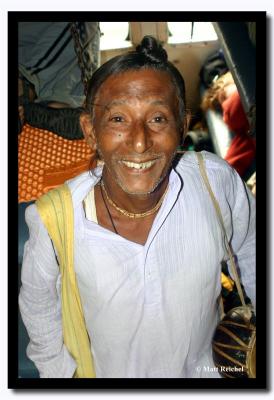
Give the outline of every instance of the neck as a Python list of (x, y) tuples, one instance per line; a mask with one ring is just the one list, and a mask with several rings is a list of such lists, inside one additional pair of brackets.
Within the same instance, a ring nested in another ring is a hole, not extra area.
[(163, 180), (152, 193), (142, 194), (132, 194), (128, 193), (121, 188), (113, 179), (114, 178), (109, 179), (108, 175), (103, 171), (102, 179), (104, 183), (105, 188), (109, 196), (114, 203), (121, 208), (131, 213), (142, 213), (147, 211), (151, 209), (156, 205), (163, 195), (167, 187), (168, 183), (168, 175)]

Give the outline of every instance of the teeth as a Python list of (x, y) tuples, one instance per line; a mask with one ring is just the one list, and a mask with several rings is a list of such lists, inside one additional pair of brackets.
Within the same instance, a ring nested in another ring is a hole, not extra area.
[(150, 161), (142, 163), (136, 163), (127, 161), (123, 161), (121, 162), (127, 166), (127, 167), (137, 169), (147, 169), (151, 167), (155, 162), (155, 160), (151, 160), (153, 161)]

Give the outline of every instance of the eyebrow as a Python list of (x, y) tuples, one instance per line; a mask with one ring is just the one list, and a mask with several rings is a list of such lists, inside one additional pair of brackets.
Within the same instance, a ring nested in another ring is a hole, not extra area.
[[(108, 109), (112, 107), (112, 106), (121, 105), (127, 104), (127, 100), (114, 100), (105, 106)], [(147, 100), (151, 105), (161, 105), (167, 107), (168, 105), (165, 101), (161, 100), (151, 100), (153, 101)]]
[(113, 106), (126, 104), (126, 100), (114, 100), (112, 101), (104, 107), (109, 108)]
[(160, 105), (167, 106), (167, 103), (165, 101), (161, 100), (155, 100), (150, 103), (153, 105)]

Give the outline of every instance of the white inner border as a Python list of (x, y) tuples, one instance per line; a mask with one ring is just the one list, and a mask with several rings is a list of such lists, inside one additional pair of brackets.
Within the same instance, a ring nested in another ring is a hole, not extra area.
[[(254, 393), (227, 390), (221, 392), (217, 391), (185, 391), (174, 393), (170, 391), (154, 393), (139, 393), (135, 391), (130, 393), (114, 392), (105, 393), (72, 391), (64, 393), (60, 390), (55, 392), (43, 390), (43, 392), (16, 392), (7, 389), (7, 95), (8, 91), (7, 84), (7, 11), (14, 11), (119, 11), (150, 11), (180, 11), (267, 11), (269, 19), (273, 19), (274, 5), (273, 0), (250, 0), (246, 2), (239, 2), (239, 0), (230, 0), (222, 3), (218, 0), (212, 0), (206, 3), (202, 0), (194, 0), (187, 2), (176, 0), (170, 0), (161, 3), (157, 0), (139, 0), (133, 3), (126, 0), (100, 0), (96, 2), (89, 0), (79, 0), (72, 2), (58, 2), (54, 0), (50, 0), (39, 2), (32, 0), (1, 0), (0, 17), (0, 53), (2, 59), (0, 65), (1, 88), (0, 119), (1, 134), (0, 159), (1, 183), (1, 213), (0, 217), (1, 225), (0, 237), (1, 271), (0, 307), (1, 313), (1, 320), (0, 341), (1, 345), (0, 378), (0, 399), (8, 399), (19, 396), (35, 399), (42, 397), (44, 399), (67, 398), (83, 396), (103, 400), (112, 397), (120, 398), (139, 397), (143, 399), (152, 398), (158, 399), (174, 397), (195, 399), (202, 397), (214, 398), (219, 397), (248, 400), (263, 396), (269, 397), (273, 391), (273, 380), (270, 391)], [(271, 184), (269, 204), (273, 204), (274, 199), (273, 178), (273, 168), (274, 140), (270, 138), (274, 135), (273, 124), (273, 102), (268, 106), (269, 118), (269, 142), (270, 146), (269, 155), (270, 162), (268, 166), (271, 170), (268, 183)], [(274, 274), (270, 272), (273, 258), (272, 248), (274, 248), (273, 231), (274, 214), (272, 210), (269, 216), (271, 220), (271, 234), (269, 242), (270, 256), (269, 274), (271, 281), (270, 288), (274, 286), (273, 278)], [(273, 30), (270, 25), (270, 47), (272, 48), (269, 71), (273, 71)], [(269, 97), (272, 101), (274, 79), (270, 75), (271, 92)], [(272, 352), (270, 362), (273, 366), (274, 345), (270, 346)], [(269, 338), (273, 337), (273, 317)], [(272, 307), (274, 297), (270, 291), (270, 298)], [(261, 132), (263, 138), (260, 140), (265, 140), (265, 132)], [(17, 269), (17, 265), (8, 267)], [(15, 281), (17, 278), (17, 274), (15, 269)]]

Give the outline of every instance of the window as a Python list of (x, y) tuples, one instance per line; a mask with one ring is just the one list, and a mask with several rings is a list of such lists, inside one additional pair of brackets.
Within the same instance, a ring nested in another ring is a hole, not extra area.
[(179, 43), (202, 42), (205, 41), (218, 40), (218, 38), (211, 22), (168, 22), (168, 27), (170, 34), (169, 38), (168, 43), (172, 44)]
[(101, 32), (100, 45), (100, 50), (105, 50), (121, 48), (131, 47), (132, 45), (130, 40), (126, 40), (129, 35), (129, 26), (128, 22), (99, 22)]

